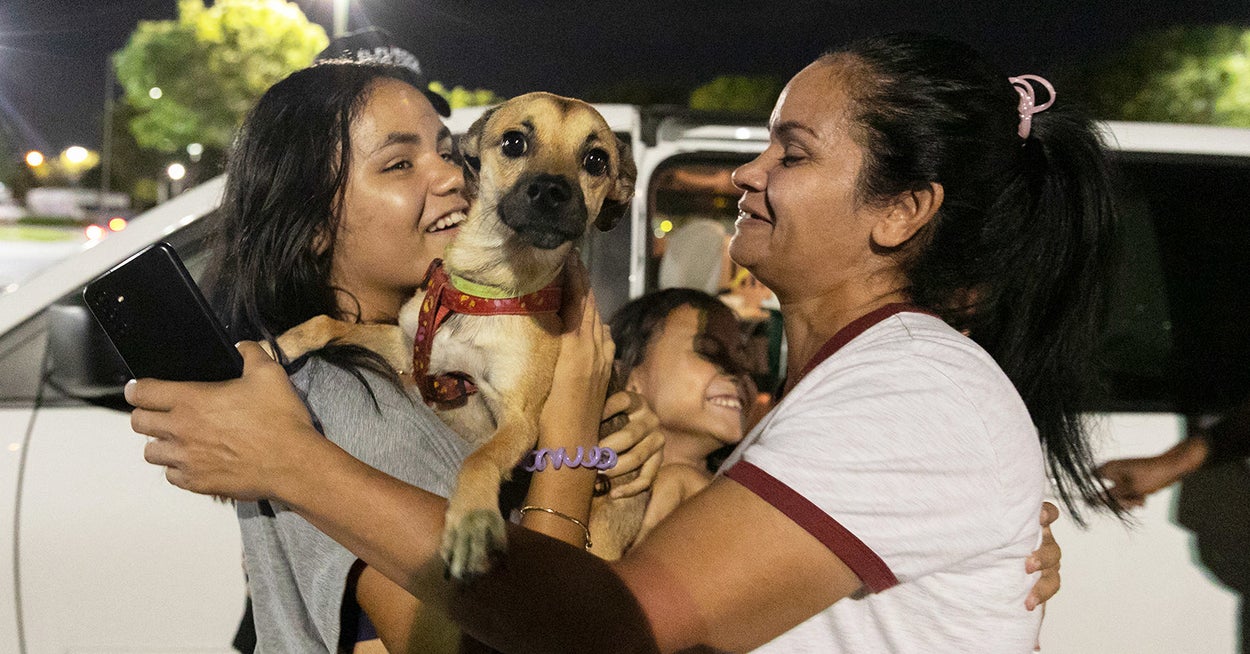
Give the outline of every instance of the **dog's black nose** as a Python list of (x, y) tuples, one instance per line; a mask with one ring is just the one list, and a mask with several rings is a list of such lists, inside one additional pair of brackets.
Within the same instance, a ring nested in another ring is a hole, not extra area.
[(550, 175), (540, 175), (533, 179), (526, 189), (526, 196), (532, 205), (538, 208), (554, 209), (562, 206), (568, 202), (573, 196), (572, 188), (566, 179), (560, 176)]

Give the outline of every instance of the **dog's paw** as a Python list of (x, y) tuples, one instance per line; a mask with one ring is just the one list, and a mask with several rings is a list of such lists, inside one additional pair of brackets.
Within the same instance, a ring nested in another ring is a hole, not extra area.
[(503, 553), (506, 543), (506, 533), (504, 520), (497, 510), (477, 509), (469, 512), (458, 520), (449, 519), (443, 535), (441, 554), (450, 576), (460, 581), (468, 581), (489, 571), (493, 557)]

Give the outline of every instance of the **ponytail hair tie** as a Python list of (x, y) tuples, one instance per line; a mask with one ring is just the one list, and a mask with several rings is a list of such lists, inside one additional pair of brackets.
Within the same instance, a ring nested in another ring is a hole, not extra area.
[[(1008, 78), (1020, 97), (1018, 108), (1019, 120), (1018, 135), (1023, 139), (1027, 139), (1030, 133), (1033, 115), (1046, 110), (1053, 104), (1056, 96), (1053, 86), (1042, 76), (1027, 74)], [(1049, 94), (1049, 99), (1041, 105), (1036, 105), (1033, 83), (1039, 84), (1046, 89)]]

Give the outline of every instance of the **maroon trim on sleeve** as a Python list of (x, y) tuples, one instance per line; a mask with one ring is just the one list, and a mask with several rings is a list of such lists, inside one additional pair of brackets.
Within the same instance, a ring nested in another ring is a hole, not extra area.
[(804, 377), (813, 369), (863, 332), (892, 316), (904, 312), (920, 313), (937, 317), (937, 314), (907, 303), (892, 303), (880, 307), (849, 323), (832, 336), (803, 367), (797, 375), (788, 378), (784, 381), (782, 396), (786, 394)]
[(739, 461), (722, 474), (742, 485), (779, 510), (822, 543), (856, 574), (871, 592), (880, 592), (898, 584), (898, 580), (888, 566), (874, 551), (838, 522), (802, 495), (757, 466), (745, 461)]

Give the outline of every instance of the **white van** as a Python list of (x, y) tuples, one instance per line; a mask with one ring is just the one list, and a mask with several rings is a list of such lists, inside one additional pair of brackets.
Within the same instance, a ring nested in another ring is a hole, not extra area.
[[(227, 652), (243, 611), (245, 593), (238, 530), (231, 506), (170, 487), (160, 469), (142, 462), (144, 439), (131, 432), (120, 390), (128, 375), (78, 299), (87, 281), (155, 240), (169, 240), (197, 275), (204, 267), (208, 217), (219, 203), (224, 181), (218, 177), (134, 219), (126, 230), (94, 243), (0, 296), (0, 653), (41, 654), (72, 652)], [(1108, 127), (1126, 183), (1125, 267), (1105, 354), (1114, 377), (1109, 400), (1098, 410), (1105, 426), (1101, 457), (1158, 453), (1184, 433), (1184, 414), (1218, 411), (1250, 391), (1250, 215), (1250, 130), (1144, 124), (1112, 123)], [(1152, 499), (1132, 529), (1100, 518), (1084, 533), (1064, 519), (1056, 530), (1064, 552), (1064, 590), (1050, 607), (1041, 638), (1048, 652), (1234, 652), (1238, 599), (1191, 553), (1194, 537), (1176, 524), (1171, 491)], [(731, 223), (737, 209), (728, 172), (763, 149), (768, 135), (762, 124), (710, 124), (696, 116), (655, 113), (632, 106), (600, 106), (615, 131), (630, 141), (639, 168), (638, 193), (630, 218), (610, 233), (591, 235), (583, 246), (600, 303), (606, 314), (654, 286), (666, 232), (696, 217)], [(1228, 500), (1250, 476), (1241, 467), (1216, 481), (1212, 502)], [(464, 131), (481, 110), (461, 110), (449, 121), (453, 131)], [(1220, 530), (1222, 510), (1211, 504), (1215, 516), (1191, 519)]]

